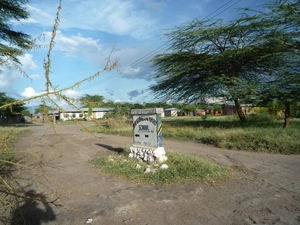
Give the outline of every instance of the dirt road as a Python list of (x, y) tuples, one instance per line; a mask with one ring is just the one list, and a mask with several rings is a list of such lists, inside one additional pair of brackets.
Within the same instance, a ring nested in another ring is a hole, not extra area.
[[(133, 138), (99, 134), (95, 137), (88, 133), (80, 131), (80, 125), (55, 125), (56, 135), (49, 125), (28, 127), (32, 132), (20, 138), (16, 146), (17, 150), (26, 150), (30, 152), (36, 152), (37, 158), (31, 157), (26, 162), (33, 164), (36, 170), (32, 173), (24, 172), (21, 184), (28, 185), (28, 190), (33, 190), (37, 192), (45, 192), (48, 197), (53, 200), (60, 198), (54, 203), (64, 205), (64, 207), (56, 207), (50, 204), (46, 206), (41, 204), (31, 205), (32, 209), (28, 217), (29, 224), (55, 224), (59, 225), (70, 224), (147, 224), (151, 225), (166, 224), (178, 225), (183, 224), (238, 224), (300, 224), (300, 155), (279, 155), (237, 151), (220, 149), (197, 143), (165, 140), (163, 145), (167, 151), (174, 151), (207, 159), (222, 165), (237, 167), (242, 178), (224, 182), (212, 187), (205, 184), (194, 183), (190, 182), (166, 186), (156, 185), (148, 185), (144, 186), (102, 175), (94, 169), (90, 162), (93, 158), (105, 155), (117, 154), (111, 149), (121, 147), (131, 147)], [(29, 178), (34, 176), (35, 183)]]

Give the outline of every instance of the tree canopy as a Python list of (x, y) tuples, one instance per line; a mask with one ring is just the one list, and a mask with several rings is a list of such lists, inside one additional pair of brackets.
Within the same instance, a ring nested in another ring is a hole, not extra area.
[(52, 110), (53, 110), (53, 108), (49, 106), (42, 104), (41, 104), (36, 108), (35, 109), (34, 113), (37, 114), (42, 113), (40, 114), (44, 114), (44, 113), (49, 111)]
[(92, 95), (86, 94), (79, 99), (83, 107), (98, 107), (103, 104), (104, 98), (103, 96), (99, 95)]
[(9, 60), (14, 60), (12, 61), (19, 62), (17, 56), (21, 55), (24, 49), (28, 49), (32, 43), (29, 35), (23, 32), (14, 30), (11, 24), (10, 25), (11, 20), (21, 21), (20, 20), (29, 18), (29, 14), (26, 10), (24, 6), (29, 0), (0, 0), (0, 40), (5, 41), (0, 43), (0, 65), (5, 62)]
[(283, 59), (284, 65), (278, 67), (276, 71), (274, 71), (274, 77), (266, 82), (261, 82), (261, 86), (258, 90), (257, 99), (268, 104), (278, 102), (278, 105), (282, 105), (285, 113), (285, 118), (284, 127), (288, 127), (289, 123), (291, 106), (296, 105), (300, 102), (300, 77), (299, 64), (300, 56), (299, 52), (300, 48), (300, 32), (299, 28), (300, 24), (300, 1), (292, 0), (288, 1), (278, 1), (272, 2), (267, 5), (271, 12), (266, 13), (262, 13), (257, 17), (257, 21), (265, 20), (272, 29), (271, 31), (277, 34), (273, 37), (278, 40), (277, 43), (281, 50), (279, 53)]
[[(152, 78), (157, 80), (157, 83), (150, 87), (152, 91), (162, 98), (190, 101), (197, 101), (204, 97), (223, 97), (227, 100), (234, 102), (241, 121), (245, 120), (244, 112), (241, 109), (241, 101), (248, 99), (256, 95), (261, 84), (276, 79), (277, 70), (286, 67), (286, 60), (296, 54), (293, 48), (289, 47), (283, 38), (288, 38), (290, 43), (295, 44), (296, 41), (290, 42), (296, 38), (294, 34), (291, 30), (289, 36), (286, 35), (288, 29), (281, 29), (284, 25), (283, 18), (276, 22), (269, 15), (264, 13), (248, 14), (245, 10), (239, 19), (225, 23), (221, 20), (213, 21), (209, 20), (203, 21), (194, 20), (188, 25), (175, 28), (166, 34), (169, 46), (169, 52), (155, 56), (152, 61), (156, 73)], [(281, 3), (267, 6), (279, 15)]]
[[(13, 105), (10, 107), (0, 109), (0, 115), (1, 117), (5, 117), (13, 115), (20, 114), (21, 112), (26, 110), (23, 103), (21, 103)], [(7, 105), (5, 104), (16, 102), (17, 100), (13, 98), (6, 95), (6, 93), (2, 92), (0, 92), (0, 106)]]

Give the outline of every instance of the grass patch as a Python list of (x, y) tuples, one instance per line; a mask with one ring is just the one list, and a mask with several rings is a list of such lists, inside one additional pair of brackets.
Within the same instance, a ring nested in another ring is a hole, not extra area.
[[(134, 159), (128, 159), (128, 153), (124, 153), (112, 156), (97, 158), (92, 160), (92, 164), (102, 172), (105, 174), (115, 176), (119, 178), (128, 180), (133, 182), (147, 184), (168, 184), (181, 182), (190, 180), (191, 181), (210, 183), (210, 184), (224, 180), (232, 177), (232, 171), (230, 168), (221, 166), (208, 161), (195, 157), (187, 156), (169, 151), (167, 155), (168, 159), (165, 163), (170, 167), (167, 169), (160, 169), (160, 164), (151, 164)], [(145, 173), (146, 168), (150, 168), (152, 172)], [(141, 168), (137, 168), (137, 164), (141, 166)]]
[[(177, 140), (194, 141), (222, 148), (238, 150), (287, 154), (300, 154), (300, 119), (291, 119), (290, 127), (286, 129), (282, 129), (283, 119), (277, 116), (265, 114), (247, 116), (247, 123), (240, 123), (238, 117), (234, 116), (208, 116), (205, 120), (200, 117), (167, 117), (163, 118), (163, 138), (173, 139)], [(108, 126), (99, 126), (89, 127), (89, 131), (110, 134), (116, 134), (126, 136), (133, 136), (132, 124), (120, 121), (108, 123)]]
[(4, 169), (4, 167), (8, 165), (10, 161), (12, 161), (14, 158), (14, 152), (13, 148), (14, 144), (19, 136), (28, 132), (27, 130), (23, 129), (14, 128), (4, 127), (0, 127), (0, 171)]

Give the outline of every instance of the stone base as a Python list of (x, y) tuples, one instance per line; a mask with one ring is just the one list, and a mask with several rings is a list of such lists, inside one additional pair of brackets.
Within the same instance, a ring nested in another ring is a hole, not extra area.
[(157, 161), (161, 163), (167, 160), (166, 153), (164, 147), (153, 148), (144, 146), (138, 146), (134, 145), (130, 147), (129, 159), (130, 158), (135, 158), (140, 159), (144, 161), (150, 162)]

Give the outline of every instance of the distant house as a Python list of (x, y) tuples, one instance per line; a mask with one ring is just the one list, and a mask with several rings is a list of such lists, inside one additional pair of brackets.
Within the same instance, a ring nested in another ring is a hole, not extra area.
[(196, 109), (195, 114), (197, 116), (205, 116), (206, 114), (206, 110), (200, 109)]
[(63, 121), (75, 119), (96, 119), (103, 118), (106, 113), (111, 111), (115, 109), (111, 108), (92, 108), (92, 111), (90, 117), (89, 114), (89, 109), (87, 108), (79, 108), (77, 109), (65, 109), (49, 111), (47, 116), (43, 114), (38, 114), (34, 116), (35, 121), (38, 122), (44, 122), (45, 119), (48, 118), (48, 120), (54, 121), (63, 120)]
[[(225, 105), (223, 109), (223, 115), (237, 115), (237, 111), (235, 105), (231, 104), (227, 104), (229, 105)], [(245, 115), (252, 114), (253, 114), (253, 109), (252, 105), (246, 104), (242, 104), (241, 107)]]
[(217, 110), (211, 109), (207, 109), (206, 111), (205, 109), (205, 114), (210, 114), (218, 116), (224, 115), (223, 110)]
[(169, 109), (165, 109), (164, 112), (164, 116), (168, 117), (169, 116), (174, 116), (172, 117), (177, 116), (178, 116), (178, 114), (180, 110), (176, 108), (167, 108)]
[(61, 120), (80, 119), (96, 119), (103, 118), (106, 113), (115, 110), (112, 108), (92, 108), (92, 111), (90, 117), (89, 114), (89, 108), (80, 108), (79, 110), (77, 109), (69, 109), (63, 110), (60, 112), (60, 116), (59, 119)]

